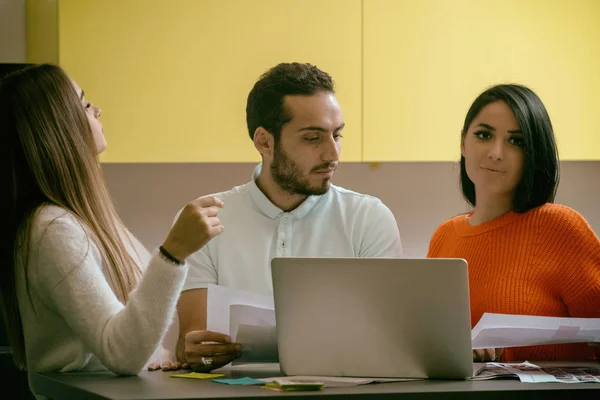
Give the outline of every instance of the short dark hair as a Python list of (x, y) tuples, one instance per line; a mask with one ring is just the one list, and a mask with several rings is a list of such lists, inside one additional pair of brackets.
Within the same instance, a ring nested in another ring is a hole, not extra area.
[[(522, 178), (517, 186), (513, 200), (513, 210), (518, 213), (522, 213), (546, 203), (554, 201), (559, 180), (559, 158), (552, 126), (547, 110), (539, 97), (530, 88), (517, 84), (501, 84), (489, 88), (477, 97), (467, 112), (462, 132), (462, 138), (466, 134), (471, 124), (484, 107), (496, 101), (503, 101), (509, 106), (515, 115), (522, 133), (524, 142), (525, 161)], [(473, 207), (476, 203), (475, 188), (474, 184), (467, 175), (464, 156), (460, 158), (460, 179), (463, 196)]]
[(254, 139), (254, 134), (257, 128), (262, 127), (272, 134), (278, 140), (283, 126), (292, 119), (284, 108), (284, 96), (289, 95), (311, 95), (321, 91), (335, 92), (334, 88), (335, 84), (331, 76), (314, 65), (307, 63), (295, 63), (281, 63), (273, 67), (262, 75), (248, 95), (246, 111), (246, 116), (248, 131), (251, 139)]

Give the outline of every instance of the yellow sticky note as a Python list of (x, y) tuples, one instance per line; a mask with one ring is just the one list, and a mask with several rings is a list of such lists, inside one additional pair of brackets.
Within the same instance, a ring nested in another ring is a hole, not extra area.
[(217, 378), (225, 376), (224, 374), (199, 373), (195, 372), (190, 372), (192, 373), (182, 374), (178, 374), (170, 375), (170, 377), (177, 378), (199, 379), (210, 379)]

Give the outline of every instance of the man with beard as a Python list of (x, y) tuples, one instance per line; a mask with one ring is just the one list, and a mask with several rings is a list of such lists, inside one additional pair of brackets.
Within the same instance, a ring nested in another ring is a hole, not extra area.
[(224, 232), (186, 260), (190, 268), (178, 305), (180, 335), (177, 345), (177, 359), (197, 371), (206, 372), (227, 364), (241, 355), (240, 344), (231, 343), (230, 337), (221, 333), (206, 331), (207, 284), (225, 285), (234, 289), (272, 295), (270, 260), (276, 256), (364, 257), (401, 257), (402, 253), (399, 231), (393, 214), (379, 199), (331, 185), (331, 180), (339, 164), (344, 123), (331, 76), (311, 64), (283, 63), (269, 69), (255, 84), (248, 97), (246, 110), (248, 130), (255, 147), (261, 153), (262, 163), (255, 170), (251, 182), (214, 195), (226, 205), (222, 208), (212, 207), (204, 216), (214, 225), (223, 224)]

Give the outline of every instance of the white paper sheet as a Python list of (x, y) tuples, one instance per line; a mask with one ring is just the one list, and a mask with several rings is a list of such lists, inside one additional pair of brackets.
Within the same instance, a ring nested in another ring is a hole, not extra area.
[(207, 293), (207, 329), (213, 331), (229, 334), (233, 341), (242, 345), (242, 356), (233, 362), (233, 365), (258, 362), (263, 363), (278, 362), (278, 358), (273, 297), (254, 293), (236, 290), (221, 286), (209, 285)]
[(253, 362), (267, 363), (272, 362), (278, 362), (278, 352), (274, 310), (244, 305), (235, 304), (230, 306), (230, 335), (235, 342), (242, 344), (242, 356), (232, 363), (239, 364)]
[(549, 344), (588, 342), (600, 342), (600, 318), (571, 318), (500, 314), (485, 313), (472, 331), (472, 349), (499, 348), (542, 345)]
[(274, 304), (273, 297), (249, 292), (231, 289), (227, 287), (215, 285), (209, 285), (207, 289), (207, 330), (230, 334), (230, 307), (233, 305), (245, 305), (260, 308), (274, 310)]

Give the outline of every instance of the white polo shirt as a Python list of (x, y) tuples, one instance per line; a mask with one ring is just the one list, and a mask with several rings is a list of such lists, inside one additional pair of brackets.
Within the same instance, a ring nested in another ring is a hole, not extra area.
[(267, 295), (273, 295), (270, 264), (274, 256), (322, 257), (402, 257), (402, 249), (400, 236), (396, 221), (390, 209), (375, 197), (358, 193), (332, 185), (326, 194), (319, 196), (310, 196), (298, 207), (290, 212), (285, 212), (274, 205), (255, 184), (261, 169), (260, 163), (254, 171), (252, 180), (248, 183), (214, 195), (225, 203), (225, 207), (220, 210), (219, 217), (224, 227), (224, 232), (186, 260), (189, 267), (188, 277), (183, 290), (206, 288), (210, 283)]

